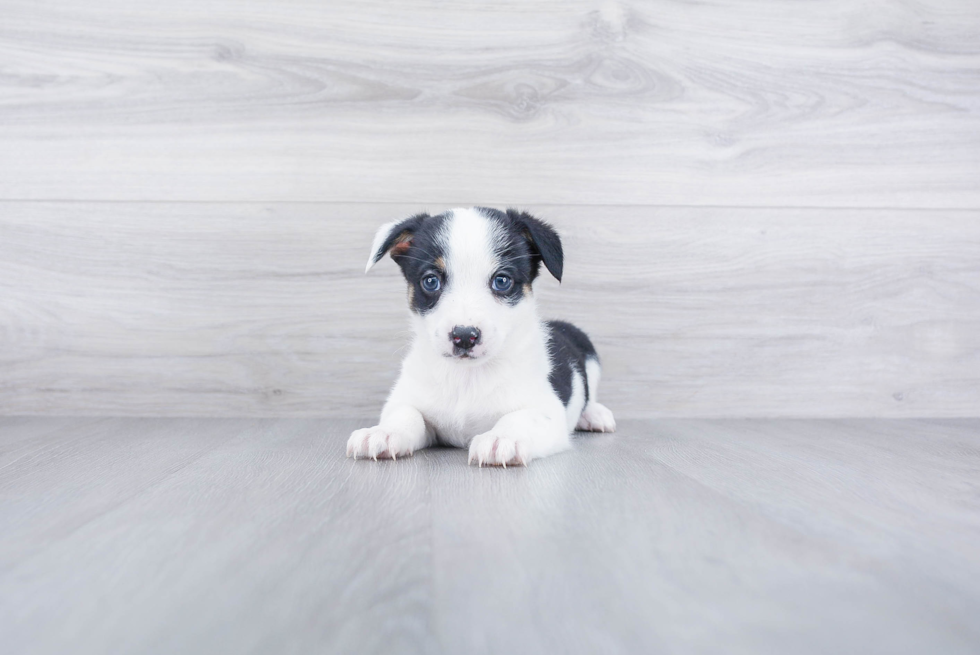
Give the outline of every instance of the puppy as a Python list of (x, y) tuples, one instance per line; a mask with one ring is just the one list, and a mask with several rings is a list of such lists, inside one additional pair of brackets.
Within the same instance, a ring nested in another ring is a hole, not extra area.
[(469, 464), (505, 466), (521, 464), (568, 449), (573, 429), (604, 432), (616, 429), (612, 412), (596, 400), (601, 371), (596, 351), (586, 334), (568, 322), (539, 320), (531, 288), (542, 263), (560, 282), (563, 268), (562, 241), (552, 227), (526, 213), (485, 208), (456, 209), (436, 216), (422, 214), (380, 226), (372, 245), (366, 273), (388, 252), (404, 273), (415, 336), (377, 426), (354, 431), (347, 442), (347, 456), (396, 459), (437, 443), (469, 449)]

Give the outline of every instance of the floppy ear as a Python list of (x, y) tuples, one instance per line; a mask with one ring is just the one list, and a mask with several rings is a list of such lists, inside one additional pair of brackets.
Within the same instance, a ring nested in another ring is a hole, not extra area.
[(563, 251), (560, 237), (551, 226), (525, 212), (519, 212), (514, 209), (508, 209), (507, 214), (520, 228), (529, 242), (534, 253), (539, 255), (545, 266), (557, 280), (561, 281), (563, 269)]
[(369, 272), (378, 261), (390, 250), (393, 258), (405, 252), (410, 246), (416, 231), (428, 214), (418, 214), (407, 219), (386, 223), (379, 228), (372, 243), (370, 255), (365, 269), (365, 273)]

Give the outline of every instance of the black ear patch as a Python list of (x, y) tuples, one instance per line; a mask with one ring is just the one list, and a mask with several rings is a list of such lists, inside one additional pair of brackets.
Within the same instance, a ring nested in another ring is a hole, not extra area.
[(530, 244), (532, 252), (540, 257), (545, 266), (557, 280), (561, 281), (563, 269), (563, 250), (560, 237), (551, 226), (525, 212), (519, 212), (514, 209), (508, 209), (506, 213), (520, 229), (523, 235)]
[[(372, 245), (366, 270), (370, 270), (388, 252), (401, 270), (408, 285), (409, 307), (421, 316), (435, 307), (441, 297), (443, 289), (450, 283), (450, 276), (445, 267), (444, 246), (444, 226), (448, 216), (444, 214), (433, 216), (422, 213), (403, 220), (384, 224), (378, 229)], [(440, 284), (434, 289), (423, 286), (422, 282), (428, 277), (438, 277)]]
[(372, 246), (372, 252), (368, 262), (366, 270), (370, 270), (377, 262), (381, 260), (385, 253), (390, 251), (392, 258), (397, 261), (400, 256), (405, 254), (411, 246), (415, 235), (425, 219), (430, 218), (428, 214), (422, 213), (398, 222), (385, 225), (379, 231)]

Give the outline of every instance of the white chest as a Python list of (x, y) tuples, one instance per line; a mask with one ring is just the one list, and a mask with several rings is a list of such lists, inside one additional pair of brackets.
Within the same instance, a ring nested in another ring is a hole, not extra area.
[(402, 374), (389, 401), (400, 401), (418, 409), (441, 443), (465, 448), (473, 438), (490, 430), (506, 414), (523, 409), (537, 409), (544, 412), (564, 414), (564, 409), (548, 380), (550, 365), (543, 340), (528, 339), (525, 347), (482, 365), (470, 366), (456, 362), (443, 362), (416, 343), (403, 364)]
[(430, 386), (428, 396), (419, 408), (428, 423), (433, 427), (440, 442), (457, 447), (465, 447), (474, 436), (490, 430), (503, 415), (521, 407), (521, 393), (516, 389), (507, 389), (506, 385), (476, 384), (459, 384), (460, 380), (448, 380), (443, 383)]

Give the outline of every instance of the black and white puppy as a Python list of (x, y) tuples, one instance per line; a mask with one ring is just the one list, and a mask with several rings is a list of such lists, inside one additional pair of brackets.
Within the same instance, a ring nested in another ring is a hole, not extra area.
[(469, 448), (469, 463), (508, 466), (569, 449), (573, 429), (606, 432), (616, 429), (612, 412), (596, 400), (601, 368), (595, 349), (585, 333), (567, 322), (539, 320), (531, 288), (542, 263), (560, 282), (564, 256), (560, 238), (551, 226), (525, 213), (484, 208), (456, 209), (436, 216), (423, 214), (381, 226), (372, 245), (367, 272), (388, 252), (405, 274), (415, 336), (377, 426), (354, 431), (347, 442), (347, 456), (396, 459), (437, 443)]

